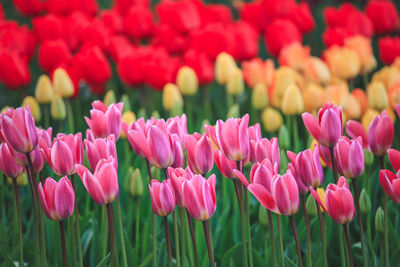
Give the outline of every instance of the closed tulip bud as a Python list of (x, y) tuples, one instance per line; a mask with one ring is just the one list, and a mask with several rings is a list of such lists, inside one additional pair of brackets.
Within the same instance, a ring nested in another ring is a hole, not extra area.
[(161, 173), (160, 169), (152, 166), (151, 169), (152, 177), (160, 177)]
[(375, 219), (375, 227), (377, 231), (383, 233), (384, 231), (384, 212), (382, 208), (382, 207), (379, 206), (376, 212)]
[(300, 90), (297, 85), (293, 84), (292, 84), (288, 86), (283, 95), (281, 106), (281, 109), (284, 115), (296, 115), (301, 114), (304, 110), (304, 102)]
[(356, 178), (361, 175), (364, 169), (364, 155), (362, 145), (362, 140), (361, 136), (356, 139), (351, 140), (346, 137), (341, 137), (338, 142), (334, 149), (337, 165), (339, 173), (347, 178)]
[(116, 103), (116, 98), (115, 94), (113, 90), (108, 90), (110, 91), (107, 91), (104, 97), (103, 101), (106, 106), (108, 106), (114, 103)]
[(359, 200), (360, 204), (360, 209), (362, 213), (369, 213), (371, 209), (371, 203), (370, 198), (366, 190), (364, 189), (362, 189)]
[(66, 117), (66, 107), (63, 99), (61, 95), (57, 94), (56, 94), (53, 99), (51, 103), (51, 115), (54, 120), (64, 120)]
[(240, 113), (240, 108), (238, 104), (234, 104), (228, 109), (227, 118), (230, 118), (235, 117), (233, 118), (239, 117)]
[(231, 95), (240, 95), (243, 93), (244, 89), (244, 83), (242, 71), (238, 68), (236, 66), (228, 78), (226, 85), (226, 88), (227, 92)]
[(197, 75), (195, 71), (191, 68), (187, 66), (182, 66), (179, 70), (177, 74), (176, 81), (176, 83), (182, 94), (182, 95), (186, 96), (190, 96), (195, 94), (198, 90), (199, 83)]
[(233, 57), (227, 53), (225, 52), (221, 52), (217, 57), (215, 63), (215, 77), (216, 81), (220, 84), (226, 84), (234, 69), (237, 68), (236, 63)]
[(315, 201), (315, 200), (311, 194), (310, 193), (306, 201), (307, 214), (311, 216), (315, 216), (317, 213), (317, 207)]
[(267, 89), (265, 84), (259, 83), (253, 89), (252, 93), (252, 97), (251, 101), (253, 108), (257, 110), (261, 110), (267, 106), (268, 104), (268, 100)]
[(213, 149), (212, 144), (209, 138), (205, 135), (201, 135), (197, 133), (195, 133), (192, 135), (187, 134), (185, 137), (185, 145), (187, 150), (188, 164), (191, 170), (192, 171), (197, 174), (205, 175), (213, 168), (214, 164), (214, 160)]
[[(22, 173), (21, 175), (17, 177), (17, 185), (21, 187), (22, 186), (26, 186), (28, 183), (27, 175), (26, 173)], [(10, 184), (14, 183), (12, 182), (12, 178), (8, 177), (7, 180), (9, 184)]]
[(365, 164), (370, 166), (371, 165), (372, 165), (374, 161), (374, 157), (373, 153), (372, 153), (369, 151), (364, 149), (364, 158)]
[(280, 147), (284, 149), (285, 150), (289, 149), (290, 145), (290, 136), (287, 127), (284, 125), (281, 126), (283, 127), (280, 127), (278, 135), (279, 143)]
[(125, 183), (126, 189), (131, 197), (135, 198), (139, 198), (143, 193), (143, 179), (140, 171), (137, 167), (134, 171), (132, 167), (130, 167), (128, 171), (128, 175), (126, 178), (126, 185)]
[(268, 209), (261, 205), (260, 204), (259, 209), (258, 216), (260, 225), (264, 225), (264, 226), (268, 224)]
[(33, 117), (35, 121), (36, 122), (40, 121), (41, 116), (41, 112), (38, 101), (33, 97), (31, 96), (26, 96), (23, 101), (22, 105), (23, 107), (27, 107), (29, 106)]
[[(128, 125), (136, 121), (136, 117), (134, 113), (132, 111), (128, 110), (128, 111), (123, 112), (122, 117), (122, 122), (127, 124)], [(123, 131), (121, 131), (121, 136), (122, 138), (126, 138), (125, 132)]]
[(71, 97), (74, 93), (74, 86), (72, 81), (68, 73), (62, 68), (58, 68), (54, 71), (53, 76), (53, 85), (55, 92), (66, 98)]
[(145, 108), (140, 108), (138, 112), (137, 113), (137, 117), (139, 118), (143, 118), (147, 117), (147, 116)]
[(164, 86), (163, 91), (162, 99), (163, 101), (163, 106), (165, 110), (170, 111), (175, 108), (178, 107), (183, 107), (183, 101), (182, 96), (177, 86), (176, 85), (171, 83), (168, 83)]
[(42, 74), (39, 78), (36, 85), (35, 90), (35, 97), (40, 104), (47, 104), (51, 103), (54, 94), (52, 84), (50, 78), (46, 74)]
[(295, 179), (289, 170), (285, 175), (279, 175), (275, 176), (275, 178), (272, 183), (272, 195), (275, 201), (277, 207), (279, 211), (282, 215), (289, 216), (294, 215), (298, 210), (300, 205), (299, 196), (299, 190)]
[(123, 113), (127, 111), (130, 111), (131, 109), (131, 107), (129, 97), (127, 94), (123, 94), (121, 97), (120, 102), (124, 103), (124, 106), (122, 111)]
[(269, 107), (268, 107), (263, 110), (262, 115), (261, 115), (264, 128), (267, 132), (272, 133), (273, 133), (280, 129), (280, 128), (283, 124), (283, 120), (282, 116), (279, 111), (273, 108)]
[(387, 92), (385, 87), (383, 83), (381, 82), (373, 82), (368, 86), (367, 91), (368, 100), (370, 108), (378, 110), (383, 110), (387, 108), (389, 104)]
[(175, 206), (175, 201), (174, 192), (171, 183), (170, 178), (161, 182), (153, 179), (149, 185), (149, 188), (151, 199), (152, 208), (154, 213), (159, 216), (166, 216), (170, 214), (174, 210)]
[(156, 110), (154, 110), (151, 115), (152, 118), (156, 119), (160, 119), (161, 118), (160, 113)]

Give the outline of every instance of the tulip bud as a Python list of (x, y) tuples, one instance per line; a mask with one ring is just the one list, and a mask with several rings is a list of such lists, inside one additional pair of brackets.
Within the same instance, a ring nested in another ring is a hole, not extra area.
[(134, 198), (139, 198), (143, 193), (143, 181), (142, 176), (139, 169), (137, 167), (134, 171), (132, 167), (130, 167), (127, 174), (125, 187), (129, 194)]
[(137, 117), (140, 118), (142, 118), (140, 117), (146, 118), (147, 116), (145, 108), (142, 107), (142, 109), (141, 107), (137, 113)]
[(50, 78), (45, 74), (42, 74), (39, 78), (36, 84), (35, 91), (35, 97), (40, 104), (47, 104), (51, 103), (54, 94), (53, 89)]
[(382, 208), (382, 207), (379, 206), (376, 212), (375, 219), (375, 227), (378, 232), (384, 232), (384, 212)]
[(300, 90), (297, 85), (293, 84), (292, 84), (288, 86), (283, 95), (281, 106), (281, 109), (284, 115), (296, 115), (301, 114), (304, 110), (304, 102)]
[(232, 95), (240, 95), (243, 93), (244, 89), (244, 82), (242, 72), (239, 68), (236, 67), (231, 73), (227, 80), (226, 87), (227, 92)]
[(290, 145), (290, 136), (287, 127), (284, 125), (282, 125), (279, 130), (278, 137), (280, 146), (285, 150), (289, 149)]
[(105, 95), (103, 101), (106, 106), (108, 106), (112, 104), (117, 102), (116, 99), (116, 98), (115, 94), (113, 90), (108, 90)]
[(364, 189), (362, 189), (359, 200), (360, 204), (360, 209), (362, 213), (369, 213), (371, 209), (371, 203), (370, 198), (366, 190)]
[[(28, 184), (27, 175), (26, 173), (22, 173), (21, 175), (17, 177), (17, 185), (20, 186), (26, 186)], [(12, 178), (8, 177), (7, 176), (7, 180), (9, 184), (12, 184), (13, 183)]]
[(51, 103), (51, 115), (54, 120), (62, 120), (66, 118), (66, 108), (65, 104), (61, 95), (57, 94), (56, 94), (53, 99)]
[(70, 77), (66, 71), (62, 68), (58, 68), (54, 71), (53, 76), (53, 84), (55, 92), (59, 94), (63, 97), (71, 97), (74, 93), (74, 86), (72, 81)]
[(221, 52), (217, 57), (215, 63), (215, 77), (216, 81), (220, 84), (226, 84), (228, 80), (228, 76), (229, 78), (234, 69), (237, 68), (236, 63), (233, 57), (225, 52)]
[(258, 83), (254, 88), (252, 92), (252, 98), (251, 102), (254, 109), (255, 108), (257, 110), (261, 110), (265, 108), (268, 104), (268, 100), (267, 89), (265, 85), (266, 84)]
[(259, 208), (258, 216), (260, 225), (267, 225), (268, 223), (268, 211), (264, 206), (260, 205)]
[(204, 119), (201, 124), (201, 133), (202, 135), (205, 131), (206, 133), (205, 126), (206, 125), (210, 125), (210, 121), (209, 123), (208, 119)]
[(236, 118), (240, 116), (239, 105), (237, 104), (233, 104), (229, 109), (227, 114), (227, 118)]
[(388, 97), (384, 84), (381, 82), (373, 82), (368, 86), (367, 91), (368, 100), (370, 108), (378, 110), (383, 110), (387, 108), (389, 104), (388, 101)]
[(276, 132), (282, 125), (283, 123), (283, 119), (281, 113), (276, 110), (270, 107), (268, 107), (264, 109), (262, 113), (262, 119), (263, 125), (266, 131), (270, 133)]
[(280, 166), (287, 166), (289, 162), (288, 159), (288, 158), (284, 150), (280, 150)]
[(182, 95), (186, 96), (190, 96), (195, 94), (198, 90), (198, 84), (199, 84), (197, 75), (195, 71), (191, 68), (187, 66), (182, 66), (179, 70), (177, 74), (176, 81), (176, 83), (182, 94)]
[[(136, 117), (134, 113), (132, 111), (128, 110), (126, 111), (122, 114), (122, 121), (126, 123), (128, 125), (129, 125), (134, 122), (136, 121)], [(122, 138), (126, 138), (126, 136), (124, 131), (121, 131), (121, 136)]]
[(151, 168), (152, 177), (155, 179), (159, 177), (160, 177), (161, 171), (160, 173), (160, 169), (153, 166)]
[(316, 203), (314, 198), (310, 193), (306, 201), (307, 214), (311, 216), (315, 216), (317, 213), (317, 208)]
[(41, 115), (41, 111), (39, 105), (39, 104), (35, 98), (31, 96), (26, 96), (23, 101), (22, 106), (25, 107), (29, 106), (31, 111), (31, 113), (35, 121), (36, 122), (40, 121)]
[(371, 152), (367, 150), (364, 150), (364, 161), (366, 165), (372, 165), (374, 161), (374, 154)]
[(361, 119), (361, 122), (365, 129), (368, 134), (370, 124), (379, 114), (376, 110), (370, 109), (368, 109), (364, 114)]
[(159, 119), (160, 117), (160, 116), (159, 112), (156, 110), (152, 112), (151, 117), (153, 117), (155, 119)]
[(163, 97), (162, 95), (163, 102), (163, 106), (165, 110), (170, 111), (175, 107), (177, 106), (179, 107), (183, 107), (183, 101), (182, 96), (178, 88), (175, 84), (169, 83), (168, 83), (164, 86), (163, 91)]
[(121, 97), (120, 102), (124, 103), (123, 110), (122, 112), (130, 111), (131, 109), (131, 107), (129, 97), (127, 94), (123, 94)]

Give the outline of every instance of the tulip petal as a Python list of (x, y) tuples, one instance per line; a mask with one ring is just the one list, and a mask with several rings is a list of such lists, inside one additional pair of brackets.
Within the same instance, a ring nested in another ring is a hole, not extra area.
[(101, 185), (95, 176), (88, 171), (84, 173), (82, 180), (85, 187), (88, 192), (94, 200), (94, 201), (100, 205), (106, 204), (105, 203), (105, 196)]
[[(400, 169), (400, 151), (394, 149), (390, 149), (387, 151), (390, 162), (392, 166), (396, 172)], [(400, 108), (400, 105), (398, 105), (399, 106)]]
[(240, 171), (235, 169), (234, 172), (235, 176), (241, 181), (246, 188), (249, 186), (249, 183), (247, 179), (244, 174)]
[(75, 198), (75, 194), (71, 184), (67, 177), (62, 177), (64, 178), (61, 178), (57, 185), (55, 192), (55, 207), (59, 216), (60, 216), (60, 220), (66, 219), (68, 217), (72, 215), (74, 208)]
[(272, 196), (267, 190), (266, 188), (259, 184), (250, 184), (247, 188), (256, 199), (266, 208), (271, 211), (276, 212), (276, 205), (274, 200)]
[(309, 113), (303, 113), (302, 116), (303, 121), (307, 129), (314, 138), (315, 139), (319, 142), (321, 139), (321, 129), (319, 125), (318, 121), (316, 117)]
[(317, 202), (318, 202), (319, 206), (321, 206), (326, 213), (327, 211), (327, 209), (320, 197), (316, 190), (314, 190), (310, 185), (309, 189), (312, 195)]
[(201, 220), (201, 208), (199, 200), (194, 186), (191, 182), (187, 181), (185, 181), (182, 186), (183, 190), (183, 196), (186, 207), (188, 210), (191, 216), (197, 220)]

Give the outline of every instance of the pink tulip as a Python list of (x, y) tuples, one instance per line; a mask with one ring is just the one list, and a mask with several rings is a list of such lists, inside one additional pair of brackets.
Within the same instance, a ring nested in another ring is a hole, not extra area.
[(149, 185), (149, 189), (150, 193), (152, 208), (154, 213), (159, 216), (166, 216), (170, 214), (174, 210), (175, 206), (175, 198), (173, 190), (170, 179), (164, 180), (162, 183), (157, 180), (153, 179)]
[(140, 149), (140, 145), (135, 142), (138, 140), (132, 137), (137, 134), (138, 131), (140, 133), (147, 137), (148, 130), (150, 126), (155, 122), (154, 118), (148, 119), (150, 120), (145, 121), (144, 118), (139, 118), (138, 120), (134, 122), (129, 125), (123, 122), (122, 127), (135, 153), (141, 157), (145, 157), (145, 156), (144, 152)]
[(7, 143), (3, 143), (1, 144), (0, 145), (0, 169), (7, 177), (16, 178), (19, 176), (24, 172), (24, 168), (20, 165), (16, 164), (12, 156), (12, 150)]
[(348, 121), (346, 124), (346, 131), (350, 137), (354, 139), (361, 135), (363, 143), (363, 147), (372, 151), (375, 155), (380, 156), (385, 155), (387, 151), (392, 145), (394, 134), (394, 128), (393, 123), (388, 115), (385, 110), (373, 120), (369, 126), (368, 135), (362, 125), (362, 124), (356, 121)]
[(314, 138), (322, 145), (328, 147), (334, 147), (342, 133), (342, 108), (336, 106), (331, 103), (327, 103), (318, 111), (318, 121), (311, 113), (303, 113), (302, 115), (303, 121), (307, 129)]
[(235, 161), (240, 161), (248, 157), (250, 151), (249, 138), (248, 127), (249, 119), (249, 115), (247, 114), (240, 119), (229, 118), (225, 123), (221, 120), (217, 121), (216, 129), (215, 129), (218, 146), (228, 159)]
[(385, 191), (391, 198), (395, 203), (400, 204), (400, 173), (395, 174), (392, 172), (388, 170), (381, 170), (379, 174), (379, 179), (382, 186)]
[(339, 173), (347, 178), (355, 178), (361, 175), (363, 171), (364, 167), (364, 153), (362, 147), (362, 141), (361, 137), (351, 140), (346, 137), (341, 137), (338, 142), (336, 146), (334, 151), (338, 169)]
[(105, 138), (111, 134), (115, 134), (114, 135), (117, 140), (120, 136), (122, 119), (121, 115), (123, 107), (123, 103), (111, 104), (108, 108), (102, 101), (97, 100), (92, 103), (93, 109), (90, 110), (91, 119), (85, 116), (85, 119), (89, 127), (96, 138)]
[(118, 181), (118, 177), (117, 172), (115, 168), (114, 158), (110, 157), (107, 159), (102, 159), (99, 161), (93, 174), (84, 166), (79, 164), (75, 166), (76, 171), (83, 183), (86, 189), (97, 204), (101, 205), (110, 203), (118, 197), (119, 190)]
[(182, 114), (180, 117), (178, 116), (171, 118), (168, 119), (166, 123), (167, 124), (167, 128), (170, 134), (176, 134), (179, 138), (181, 142), (182, 145), (185, 146), (185, 136), (188, 132), (187, 127), (187, 119), (185, 114)]
[[(31, 153), (30, 151), (30, 155), (32, 162), (32, 166), (35, 173), (37, 173), (41, 171), (44, 165), (44, 158), (38, 145)], [(10, 148), (10, 151), (13, 158), (16, 163), (21, 166), (26, 167), (28, 166), (28, 161), (26, 155), (21, 153), (16, 152)]]
[(102, 159), (106, 159), (110, 156), (114, 158), (115, 168), (118, 172), (118, 165), (116, 147), (114, 134), (113, 136), (112, 134), (106, 138), (98, 138), (91, 141), (89, 139), (85, 139), (84, 142), (85, 147), (87, 156), (91, 169), (95, 169), (98, 162)]
[(138, 150), (142, 152), (143, 154), (152, 165), (158, 168), (163, 169), (170, 167), (174, 160), (174, 149), (172, 140), (170, 135), (166, 127), (166, 124), (164, 120), (156, 120), (153, 124), (149, 126), (147, 131), (137, 130), (129, 130), (128, 133), (131, 143), (134, 143)]
[(32, 116), (29, 108), (20, 107), (5, 114), (0, 114), (0, 126), (2, 134), (7, 143), (11, 146), (11, 148), (17, 152), (25, 154), (31, 152), (37, 147), (38, 143), (38, 137), (34, 120)]
[(186, 135), (185, 142), (186, 148), (187, 150), (188, 164), (191, 170), (196, 174), (205, 175), (213, 168), (214, 164), (214, 156), (212, 144), (208, 137), (205, 135), (201, 135), (197, 133), (192, 134), (194, 135)]
[(186, 207), (183, 197), (183, 193), (182, 186), (184, 182), (184, 181), (189, 180), (193, 177), (193, 173), (191, 172), (189, 168), (185, 169), (185, 170), (181, 168), (176, 168), (176, 169), (169, 167), (168, 169), (168, 173), (170, 178), (172, 187), (174, 191), (175, 198), (176, 204), (180, 207)]
[(209, 219), (213, 216), (216, 209), (216, 198), (215, 194), (216, 178), (215, 174), (213, 174), (207, 179), (200, 175), (196, 175), (192, 178), (183, 182), (183, 194), (184, 202), (189, 213), (194, 219), (198, 220), (205, 221)]
[(261, 162), (266, 159), (270, 159), (273, 163), (277, 163), (278, 172), (280, 168), (280, 150), (278, 144), (278, 139), (274, 137), (269, 140), (267, 138), (263, 138), (257, 141), (251, 140), (250, 141), (250, 161), (254, 163), (255, 162)]
[(75, 199), (75, 194), (71, 183), (65, 175), (64, 177), (57, 182), (50, 177), (45, 180), (44, 185), (40, 182), (38, 186), (38, 190), (41, 202), (44, 212), (48, 218), (57, 221), (64, 220), (73, 214)]
[(40, 144), (40, 141), (42, 138), (47, 145), (47, 147), (51, 147), (52, 139), (52, 127), (50, 127), (46, 130), (47, 129), (41, 129), (37, 128), (37, 132), (39, 141)]
[(390, 162), (393, 168), (396, 172), (400, 169), (400, 151), (393, 149), (388, 149), (387, 151)]
[(234, 179), (235, 177), (234, 170), (237, 168), (236, 163), (235, 161), (232, 161), (227, 158), (220, 150), (214, 149), (214, 159), (217, 166), (223, 176), (229, 179)]
[(261, 132), (261, 128), (259, 123), (257, 123), (253, 125), (248, 127), (249, 136), (250, 140), (258, 142), (256, 141), (258, 141), (262, 139)]
[(395, 106), (395, 110), (398, 116), (400, 117), (400, 104), (396, 104)]
[(309, 188), (313, 196), (319, 204), (328, 214), (336, 223), (343, 224), (350, 223), (353, 219), (355, 214), (355, 210), (353, 197), (345, 177), (341, 176), (336, 184), (338, 185), (330, 183), (325, 191), (325, 199), (326, 207), (320, 198), (317, 192), (311, 187)]
[(83, 160), (83, 146), (81, 133), (76, 133), (78, 134), (72, 135), (58, 134), (56, 138), (53, 141), (51, 147), (47, 147), (47, 145), (42, 138), (40, 141), (40, 147), (42, 151), (45, 158), (52, 169), (56, 174), (60, 176), (71, 175), (75, 173), (75, 164), (82, 164)]
[(171, 167), (176, 168), (183, 168), (185, 164), (185, 158), (181, 142), (181, 141), (178, 135), (172, 133), (171, 138), (173, 146), (174, 160), (172, 164), (171, 163)]
[(289, 170), (286, 174), (282, 175), (277, 174), (274, 179), (272, 185), (272, 195), (276, 204), (277, 208), (282, 215), (290, 216), (295, 214), (298, 210), (300, 205), (299, 196), (299, 192), (297, 184), (295, 179)]

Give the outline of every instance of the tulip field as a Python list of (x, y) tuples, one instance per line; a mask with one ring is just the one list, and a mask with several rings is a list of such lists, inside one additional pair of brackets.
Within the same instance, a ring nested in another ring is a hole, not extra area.
[(0, 266), (69, 267), (129, 267), (284, 266), (383, 266), (399, 266), (400, 256), (400, 2), (396, 0), (323, 1), (317, 0), (220, 0), (5, 0), (0, 2)]

